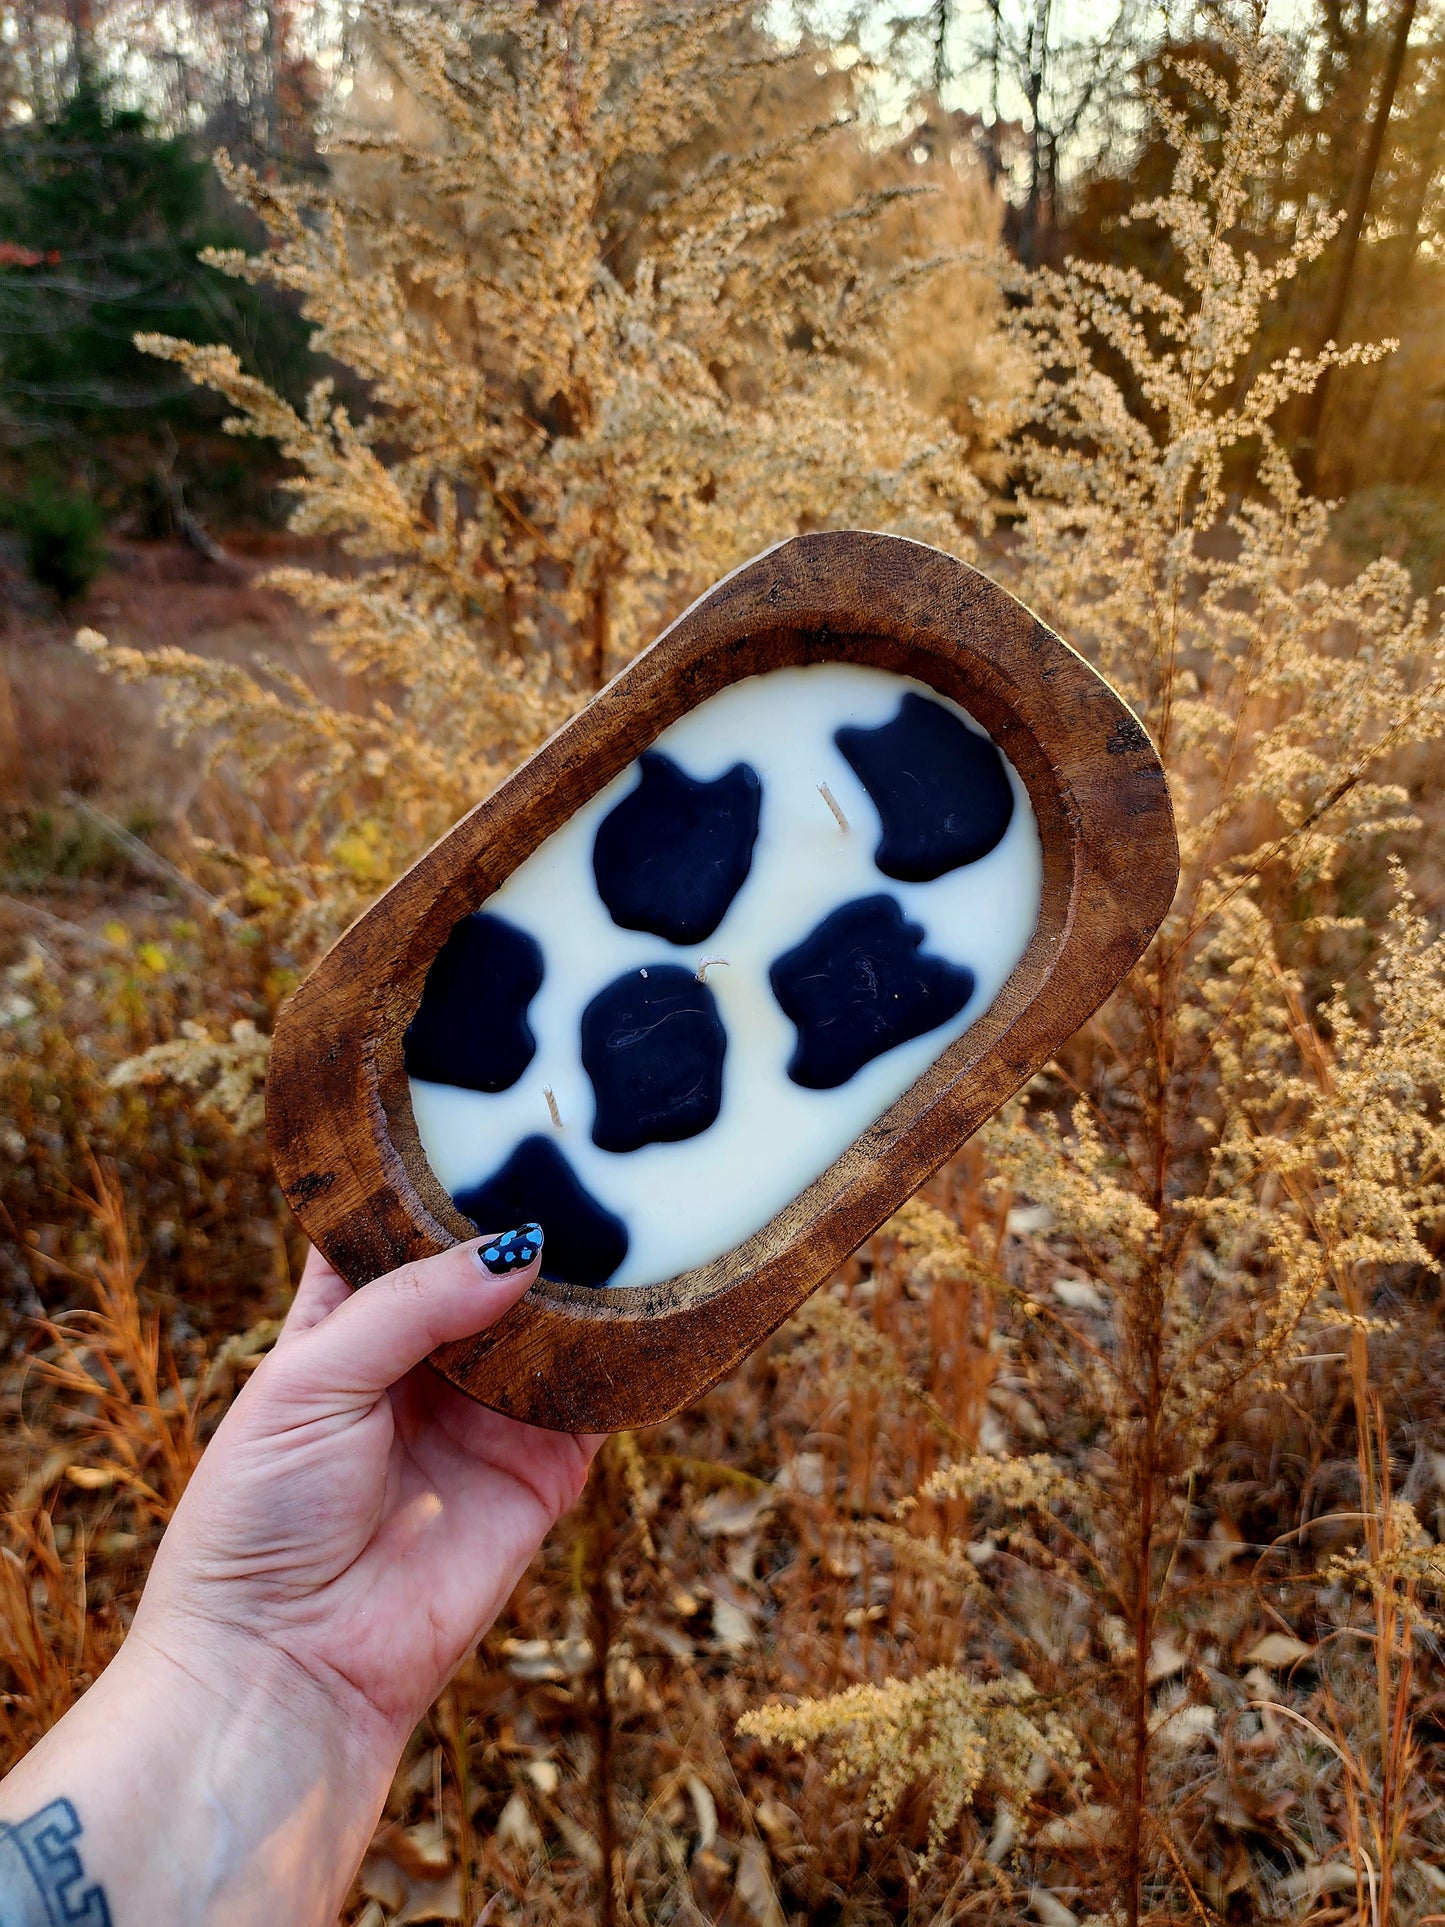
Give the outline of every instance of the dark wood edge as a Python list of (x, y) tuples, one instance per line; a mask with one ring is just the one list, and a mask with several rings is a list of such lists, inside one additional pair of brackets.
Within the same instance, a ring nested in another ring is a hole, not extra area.
[(1147, 734), (1120, 697), (1083, 659), (991, 580), (950, 556), (902, 538), (852, 531), (803, 535), (766, 552), (719, 583), (407, 872), (334, 946), (285, 1006), (276, 1026), (267, 1095), (268, 1129), (280, 1184), (308, 1235), (353, 1286), (474, 1234), (426, 1165), (412, 1117), (400, 1046), (428, 967), (450, 928), (670, 724), (735, 679), (794, 663), (855, 659), (911, 675), (963, 704), (993, 735), (1029, 789), (1046, 853), (1041, 919), (1029, 948), (991, 1009), (772, 1223), (724, 1257), (656, 1286), (595, 1291), (541, 1283), (488, 1333), (439, 1349), (430, 1362), (458, 1388), (497, 1410), (556, 1429), (610, 1431), (670, 1417), (733, 1367), (773, 1330), (1075, 1032), (1139, 957), (1168, 909), (1177, 882), (1178, 854), (1167, 784)]

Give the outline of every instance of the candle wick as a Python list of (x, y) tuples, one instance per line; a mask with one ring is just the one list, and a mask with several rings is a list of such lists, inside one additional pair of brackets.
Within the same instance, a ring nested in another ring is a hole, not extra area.
[(842, 831), (846, 833), (850, 830), (850, 825), (843, 811), (826, 782), (820, 782), (817, 787), (823, 799), (831, 811)]
[(553, 1126), (559, 1130), (563, 1128), (561, 1115), (552, 1088), (544, 1085), (544, 1093)]
[(709, 957), (702, 959), (699, 963), (695, 974), (697, 983), (706, 983), (706, 971), (713, 966), (730, 967), (728, 960), (720, 957)]

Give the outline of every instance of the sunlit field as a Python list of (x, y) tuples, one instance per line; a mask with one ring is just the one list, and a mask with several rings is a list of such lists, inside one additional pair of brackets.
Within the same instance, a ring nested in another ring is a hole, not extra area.
[[(4, 1332), (0, 1712), (7, 1766), (54, 1722), (118, 1649), (155, 1545), (225, 1406), (275, 1339), (305, 1252), (267, 1163), (260, 1099), (276, 1011), (325, 948), (411, 861), (719, 576), (786, 534), (822, 527), (886, 529), (934, 544), (993, 574), (1092, 661), (1141, 717), (1168, 771), (1184, 865), (1170, 916), (1114, 996), (1048, 1067), (751, 1360), (671, 1424), (609, 1439), (580, 1502), (411, 1740), (345, 1922), (1039, 1922), (1422, 1923), (1445, 1919), (1445, 1337), (1440, 1314), (1445, 1061), (1445, 670), (1438, 589), (1445, 580), (1445, 17), (1437, 5), (1047, 24), (988, 6), (789, 9), (368, 1), (355, 22), (291, 16), (208, 62), (204, 8), (170, 51), (98, 4), (82, 62), (69, 16), (23, 7), (0, 35), (6, 121), (0, 227), (0, 1232)], [(75, 224), (101, 181), (126, 258)]]

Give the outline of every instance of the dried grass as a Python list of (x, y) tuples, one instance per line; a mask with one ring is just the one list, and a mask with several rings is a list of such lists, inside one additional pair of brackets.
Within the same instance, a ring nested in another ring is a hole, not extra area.
[[(1196, 263), (1199, 309), (1181, 318), (1144, 288), (1092, 274), (1032, 286), (1010, 352), (1040, 371), (1017, 462), (1022, 514), (993, 559), (1124, 686), (1167, 749), (1184, 833), (1187, 882), (1158, 947), (1017, 1111), (972, 1145), (747, 1366), (672, 1425), (609, 1443), (590, 1490), (410, 1743), (347, 1921), (885, 1921), (1416, 1921), (1445, 1911), (1444, 1694), (1435, 1624), (1445, 1523), (1445, 1347), (1439, 1324), (1442, 954), (1384, 853), (1401, 850), (1427, 903), (1440, 873), (1438, 627), (1387, 564), (1342, 582), (1324, 564), (1327, 529), (1264, 439), (1259, 488), (1231, 523), (1219, 451), (1260, 435), (1270, 395), (1239, 389), (1262, 287), (1199, 211), (1206, 160), (1188, 148), (1192, 173), (1164, 214)], [(255, 1143), (145, 1061), (144, 1082), (113, 1083), (114, 1067), (207, 1024), (213, 1070), (234, 1024), (266, 1020), (325, 922), (376, 885), (366, 848), (337, 846), (277, 769), (243, 780), (244, 757), (207, 779), (213, 848), (176, 849), (250, 934), (140, 906), (109, 935), (96, 915), (18, 946), (0, 998), (4, 1179), (14, 1354), (5, 1382), (8, 1510), (1, 1585), (4, 1747), (13, 1755), (49, 1724), (115, 1650), (166, 1512), (226, 1398), (285, 1304), (297, 1248)], [(1268, 47), (1240, 50), (1247, 100), (1217, 214), (1271, 138)], [(1131, 357), (1147, 420), (1104, 371)], [(370, 851), (382, 868), (406, 854), (393, 822)]]

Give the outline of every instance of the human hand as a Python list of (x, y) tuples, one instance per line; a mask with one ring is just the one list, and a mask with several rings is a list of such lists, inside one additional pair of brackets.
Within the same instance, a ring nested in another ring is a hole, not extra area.
[(540, 1259), (495, 1277), (479, 1262), (483, 1239), (398, 1270), (354, 1293), (314, 1249), (277, 1345), (251, 1378), (213, 1438), (161, 1545), (135, 1624), (135, 1637), (176, 1655), (201, 1643), (282, 1656), (338, 1698), (347, 1713), (379, 1717), (401, 1745), (472, 1643), (492, 1622), (549, 1528), (579, 1495), (598, 1439), (546, 1432), (492, 1412), (467, 1399), (421, 1362), (437, 1345), (492, 1325), (535, 1279)]
[(406, 1737), (471, 1644), (492, 1621), (548, 1529), (579, 1493), (599, 1440), (538, 1430), (473, 1405), (421, 1363), (433, 1348), (493, 1324), (536, 1277), (537, 1261), (493, 1277), (474, 1255), (495, 1236), (401, 1269), (354, 1292), (313, 1252), (275, 1351), (255, 1371), (211, 1441), (160, 1546), (128, 1639), (104, 1675), (0, 1785), (0, 1919), (164, 1920), (174, 1927), (322, 1927), (334, 1920), (376, 1823)]

